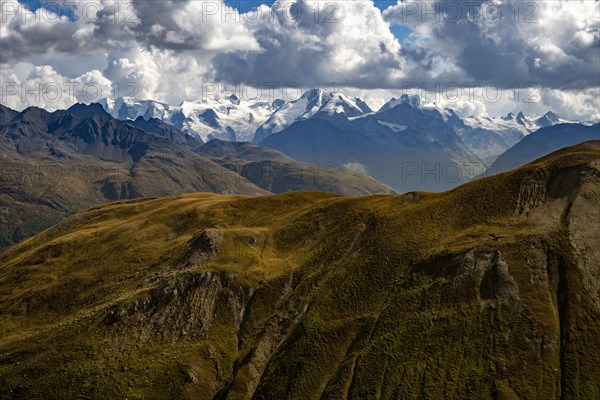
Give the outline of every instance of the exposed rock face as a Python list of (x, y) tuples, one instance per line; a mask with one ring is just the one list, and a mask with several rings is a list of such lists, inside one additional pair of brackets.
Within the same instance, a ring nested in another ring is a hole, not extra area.
[(578, 268), (581, 272), (584, 286), (591, 297), (597, 310), (600, 311), (600, 188), (594, 183), (600, 176), (600, 163), (596, 163), (596, 169), (590, 169), (586, 171), (582, 179), (583, 183), (576, 193), (572, 206), (566, 216), (567, 223), (569, 227), (569, 240), (572, 247)]
[(251, 293), (251, 289), (237, 282), (235, 275), (227, 273), (211, 273), (177, 272), (160, 278), (153, 287), (136, 299), (117, 306), (109, 311), (105, 323), (109, 326), (114, 326), (116, 334), (133, 336), (142, 341), (154, 340), (165, 341), (177, 341), (185, 337), (192, 338), (206, 338), (217, 313), (229, 316), (231, 324), (238, 329), (243, 316), (244, 306)]
[(522, 181), (517, 202), (517, 206), (515, 212), (516, 215), (527, 215), (531, 210), (536, 208), (544, 199), (546, 192), (546, 187), (548, 176), (546, 172), (538, 168), (526, 174), (526, 175)]
[(186, 266), (201, 266), (206, 262), (216, 257), (221, 247), (221, 243), (223, 242), (223, 232), (216, 230), (206, 230), (194, 235), (189, 244), (190, 249), (186, 256)]
[[(293, 292), (298, 287), (293, 287), (294, 283), (291, 276), (279, 280), (272, 287), (257, 291), (251, 299), (247, 306), (247, 310), (251, 312), (260, 307), (262, 302), (267, 299), (283, 302), (265, 322), (261, 336), (257, 339), (254, 346), (240, 361), (236, 366), (228, 382), (215, 398), (228, 398), (239, 396), (246, 398), (251, 398), (255, 392), (260, 380), (273, 356), (299, 325), (305, 316), (308, 306), (307, 302), (299, 298), (299, 291)], [(251, 329), (246, 326), (242, 326), (239, 333), (240, 345), (253, 338), (249, 335)]]
[(422, 199), (422, 195), (416, 192), (410, 192), (405, 194), (403, 199), (404, 203), (412, 203), (417, 202)]
[(474, 299), (477, 295), (482, 302), (496, 301), (494, 302), (511, 301), (517, 304), (520, 300), (519, 293), (519, 289), (514, 279), (510, 273), (508, 266), (501, 253), (498, 249), (490, 248), (476, 248), (464, 254), (456, 256), (449, 264), (455, 266), (450, 279), (447, 284), (448, 288), (446, 290), (450, 298), (456, 298), (472, 291)]

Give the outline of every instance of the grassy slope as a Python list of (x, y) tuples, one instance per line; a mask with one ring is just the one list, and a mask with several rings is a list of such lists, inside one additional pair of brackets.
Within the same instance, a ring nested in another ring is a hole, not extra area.
[[(111, 203), (70, 217), (52, 228), (0, 253), (0, 395), (18, 398), (172, 398), (177, 397), (200, 398), (336, 398), (597, 398), (600, 394), (600, 338), (595, 255), (585, 261), (575, 249), (600, 236), (592, 221), (574, 226), (573, 220), (598, 202), (598, 143), (560, 151), (518, 170), (465, 185), (444, 194), (383, 195), (360, 198), (311, 193), (256, 197), (191, 194), (168, 198)], [(215, 258), (192, 263), (199, 232), (217, 232), (223, 236)]]

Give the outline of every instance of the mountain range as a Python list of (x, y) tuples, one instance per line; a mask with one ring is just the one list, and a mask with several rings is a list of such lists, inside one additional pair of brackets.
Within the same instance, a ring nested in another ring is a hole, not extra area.
[[(594, 141), (561, 150), (512, 171), (465, 184), (448, 192), (348, 197), (312, 192), (297, 192), (274, 196), (238, 196), (197, 193), (165, 198), (113, 202), (79, 213), (30, 239), (0, 252), (0, 398), (67, 398), (330, 399), (484, 399), (596, 399), (600, 397), (600, 277), (600, 226), (592, 222), (600, 219), (600, 141)], [(252, 147), (211, 141), (206, 154), (241, 157)]]
[(254, 142), (259, 143), (271, 135), (281, 131), (295, 122), (305, 120), (314, 117), (334, 117), (338, 115), (343, 115), (349, 118), (363, 115), (372, 111), (366, 103), (358, 98), (351, 98), (340, 92), (325, 93), (322, 89), (314, 89), (306, 92), (298, 99), (284, 104), (272, 114), (270, 118), (258, 128), (253, 139)]
[(123, 120), (134, 120), (141, 117), (146, 120), (152, 118), (159, 119), (172, 125), (183, 132), (200, 138), (205, 141), (216, 139), (235, 141), (252, 141), (258, 127), (265, 123), (280, 106), (284, 104), (284, 100), (276, 100), (271, 103), (243, 101), (233, 94), (222, 99), (205, 99), (194, 102), (184, 102), (178, 106), (172, 106), (152, 100), (140, 100), (129, 97), (123, 97), (115, 100), (109, 99), (103, 99), (99, 101), (106, 111), (115, 118)]
[[(51, 113), (33, 106), (20, 113), (0, 105), (0, 147), (3, 173), (0, 179), (0, 207), (3, 223), (0, 229), (0, 247), (12, 244), (40, 231), (72, 213), (112, 200), (163, 196), (200, 191), (229, 194), (264, 194), (311, 190), (347, 195), (363, 195), (420, 190), (433, 191), (447, 190), (480, 176), (508, 170), (562, 147), (600, 138), (600, 125), (566, 124), (553, 114), (537, 118), (509, 115), (500, 122), (486, 117), (461, 119), (451, 110), (421, 104), (418, 97), (405, 95), (391, 101), (374, 113), (362, 101), (336, 93), (327, 94), (314, 89), (296, 101), (267, 104), (244, 104), (232, 95), (225, 101), (232, 105), (231, 118), (242, 109), (277, 108), (270, 116), (262, 114), (263, 124), (256, 130), (267, 136), (260, 144), (212, 139), (206, 144), (199, 134), (180, 131), (165, 115), (176, 115), (176, 110), (164, 104), (126, 99), (111, 103), (121, 119), (114, 118), (106, 109), (108, 103), (85, 105), (81, 104)], [(501, 148), (524, 136), (493, 164), (486, 164), (473, 149), (485, 142), (495, 143), (502, 138)], [(494, 124), (503, 128), (502, 134), (488, 129)], [(527, 130), (547, 124), (533, 134)]]
[(361, 99), (347, 96), (340, 92), (325, 92), (319, 89), (312, 89), (293, 101), (276, 100), (270, 103), (243, 101), (234, 95), (223, 98), (184, 103), (176, 107), (148, 100), (144, 101), (128, 98), (102, 101), (104, 108), (116, 118), (132, 120), (158, 118), (189, 134), (207, 140), (214, 138), (233, 141), (249, 141), (275, 148), (303, 162), (334, 165), (338, 168), (364, 172), (399, 192), (421, 189), (437, 191), (448, 189), (473, 178), (487, 169), (497, 157), (531, 133), (541, 128), (559, 124), (576, 122), (563, 119), (550, 111), (543, 115), (508, 114), (504, 117), (493, 118), (485, 116), (460, 118), (452, 109), (439, 107), (436, 103), (423, 105), (418, 95), (404, 95), (392, 99), (375, 112)]
[(281, 131), (266, 138), (261, 144), (281, 151), (299, 160), (316, 163), (329, 163), (363, 171), (383, 183), (402, 193), (415, 190), (440, 191), (450, 189), (473, 178), (472, 169), (476, 172), (482, 169), (483, 163), (465, 144), (459, 135), (446, 121), (443, 114), (435, 108), (417, 107), (410, 103), (410, 97), (405, 97), (399, 103), (389, 107), (384, 106), (380, 112), (350, 118), (341, 112), (331, 116), (323, 113), (308, 119), (297, 121)]
[(507, 150), (525, 137), (541, 128), (563, 123), (577, 123), (577, 121), (564, 120), (549, 110), (544, 116), (532, 115), (524, 115), (521, 111), (517, 115), (510, 113), (503, 117), (471, 116), (463, 119), (458, 118), (452, 110), (447, 109), (445, 113), (448, 117), (447, 122), (459, 135), (466, 145), (486, 163), (492, 163), (498, 155)]
[[(271, 102), (241, 100), (234, 94), (228, 96), (204, 99), (196, 102), (185, 102), (177, 106), (171, 106), (161, 102), (124, 97), (116, 99), (103, 99), (99, 102), (113, 117), (124, 120), (134, 120), (139, 117), (145, 119), (156, 118), (175, 126), (181, 131), (201, 137), (205, 141), (215, 138), (234, 141), (252, 141), (258, 144), (274, 133), (279, 132), (295, 122), (318, 116), (334, 116), (340, 114), (352, 118), (373, 114), (373, 110), (361, 98), (352, 98), (340, 92), (326, 92), (320, 89), (310, 89), (296, 100), (288, 101), (278, 99)], [(504, 117), (472, 116), (461, 118), (450, 108), (442, 108), (434, 104), (422, 104), (420, 96), (404, 94), (398, 98), (393, 98), (377, 111), (383, 112), (402, 104), (409, 104), (412, 108), (437, 110), (451, 127), (456, 130), (470, 150), (484, 161), (493, 161), (493, 157), (506, 150), (528, 134), (540, 128), (560, 123), (573, 123), (578, 122), (563, 119), (551, 111), (543, 115), (524, 115), (521, 111), (517, 115), (510, 113)]]
[(77, 104), (68, 109), (51, 113), (39, 108), (32, 107), (19, 112), (0, 106), (0, 151), (2, 171), (0, 178), (0, 248), (23, 239), (44, 229), (73, 213), (113, 200), (154, 197), (193, 192), (207, 192), (227, 194), (262, 195), (298, 190), (317, 190), (349, 195), (361, 195), (394, 192), (363, 174), (319, 167), (299, 162), (276, 151), (264, 149), (257, 145), (248, 145), (243, 150), (226, 148), (217, 156), (212, 156), (210, 150), (219, 145), (213, 141), (205, 145), (200, 138), (182, 132), (161, 120), (137, 118), (132, 121), (116, 120), (98, 104), (87, 105)]
[[(115, 118), (105, 110), (106, 104), (77, 105), (53, 113), (34, 107), (18, 112), (0, 105), (0, 147), (3, 173), (0, 179), (0, 217), (4, 223), (0, 229), (0, 247), (10, 245), (42, 230), (75, 212), (112, 200), (162, 196), (201, 191), (228, 194), (265, 194), (307, 190), (322, 191), (346, 195), (363, 195), (420, 190), (433, 191), (447, 190), (478, 177), (509, 170), (562, 147), (600, 138), (600, 125), (566, 124), (553, 114), (533, 119), (520, 115), (508, 115), (501, 124), (493, 119), (479, 118), (461, 119), (451, 110), (421, 104), (418, 97), (405, 95), (391, 101), (374, 113), (362, 101), (339, 94), (312, 90), (296, 101), (278, 104), (278, 108), (263, 124), (266, 137), (260, 144), (213, 139), (206, 143), (196, 134), (185, 133), (172, 124), (153, 117), (170, 108), (150, 102), (133, 102), (146, 111), (142, 115), (122, 113), (128, 108), (119, 107), (121, 119)], [(495, 163), (486, 165), (472, 148), (483, 140), (494, 143), (495, 138), (503, 138), (502, 148), (518, 139), (523, 139), (498, 157)], [(492, 132), (490, 124), (502, 127), (504, 133)], [(239, 102), (231, 96), (227, 101), (234, 105)], [(526, 129), (547, 125), (531, 133)]]

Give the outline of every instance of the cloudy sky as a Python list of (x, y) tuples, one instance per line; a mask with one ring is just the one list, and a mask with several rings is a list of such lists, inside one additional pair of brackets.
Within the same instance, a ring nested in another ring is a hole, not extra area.
[(242, 0), (145, 1), (73, 0), (33, 1), (0, 0), (0, 102), (17, 110), (33, 105), (56, 109), (67, 107), (75, 101), (88, 102), (104, 97), (127, 95), (177, 104), (185, 100), (197, 100), (216, 91), (236, 91), (244, 97), (282, 97), (291, 99), (308, 87), (335, 88), (363, 98), (374, 108), (403, 93), (417, 93), (426, 99), (452, 107), (463, 115), (482, 114), (498, 115), (521, 110), (527, 113), (542, 113), (551, 109), (568, 118), (600, 120), (600, 6), (597, 0), (542, 1), (505, 0), (378, 1), (374, 0), (321, 1), (299, 0), (254, 1)]

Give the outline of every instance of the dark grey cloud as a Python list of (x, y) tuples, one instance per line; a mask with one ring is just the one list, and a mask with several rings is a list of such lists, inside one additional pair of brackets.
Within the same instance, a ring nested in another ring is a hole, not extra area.
[(40, 8), (32, 13), (27, 6), (13, 0), (3, 0), (0, 9), (0, 19), (2, 23), (2, 36), (0, 41), (2, 62), (24, 61), (36, 55), (75, 53), (81, 54), (130, 47), (132, 41), (143, 47), (172, 50), (180, 52), (189, 50), (226, 51), (253, 47), (253, 39), (244, 26), (244, 20), (232, 15), (233, 10), (227, 8), (221, 0), (205, 1), (146, 1), (136, 0), (103, 4), (96, 1), (69, 2), (57, 16), (55, 7)]
[[(127, 24), (108, 11), (101, 14), (99, 5), (92, 7), (85, 7), (83, 2), (80, 6), (71, 5), (69, 9), (58, 10), (54, 7), (40, 8), (33, 12), (25, 5), (13, 0), (3, 0), (0, 5), (0, 19), (2, 23), (0, 43), (0, 55), (4, 63), (11, 62), (24, 61), (39, 55), (66, 54), (82, 54), (120, 47), (123, 43), (132, 38), (132, 34)], [(87, 17), (77, 16), (84, 8)]]
[[(519, 84), (535, 83), (540, 86), (553, 88), (572, 89), (600, 86), (600, 38), (599, 34), (600, 16), (599, 3), (595, 1), (575, 1), (567, 2), (545, 1), (522, 1), (500, 3), (479, 0), (475, 1), (444, 0), (433, 2), (408, 2), (389, 8), (384, 14), (386, 20), (410, 26), (418, 32), (427, 32), (429, 36), (425, 53), (431, 55), (436, 52), (464, 72), (464, 79), (485, 83), (493, 83), (506, 88)], [(412, 44), (405, 45), (411, 49), (402, 54), (422, 65), (423, 53), (417, 49), (424, 44)]]

